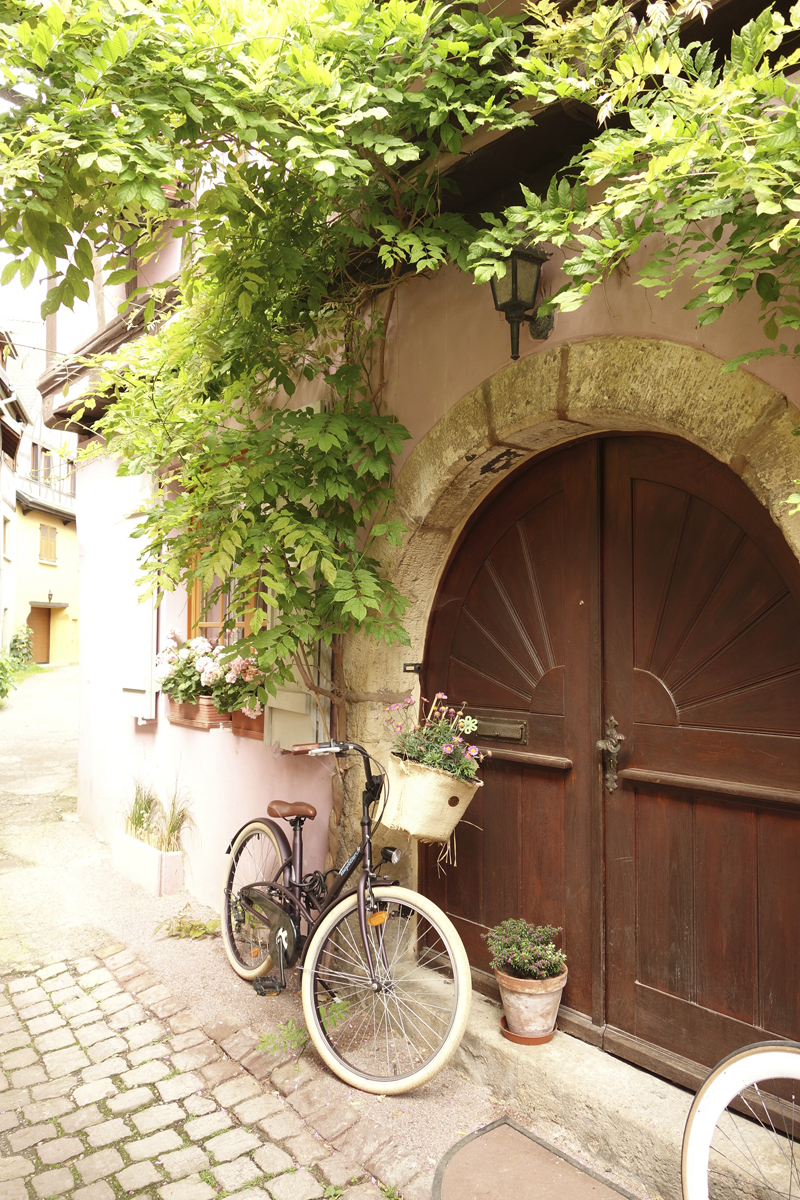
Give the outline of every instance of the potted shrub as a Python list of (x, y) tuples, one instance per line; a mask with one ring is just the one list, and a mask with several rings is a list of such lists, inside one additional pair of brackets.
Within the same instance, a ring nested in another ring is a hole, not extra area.
[(556, 948), (554, 939), (561, 930), (550, 925), (535, 926), (522, 919), (508, 919), (482, 935), (491, 953), (490, 961), (500, 989), (505, 1015), (501, 1022), (501, 1032), (511, 1040), (528, 1044), (541, 1044), (551, 1040), (555, 1033), (557, 1013), (568, 974), (565, 952)]
[(156, 677), (163, 693), (169, 697), (168, 719), (172, 723), (208, 729), (230, 722), (230, 712), (221, 712), (214, 703), (213, 688), (223, 675), (221, 659), (226, 647), (213, 645), (204, 637), (196, 637), (181, 644), (175, 631), (171, 630), (165, 646), (156, 659)]
[(418, 722), (413, 713), (413, 700), (409, 698), (386, 709), (386, 722), (393, 736), (392, 750), (387, 763), (389, 790), (382, 819), (388, 827), (401, 830), (421, 840), (431, 842), (447, 842), (482, 782), (474, 777), (486, 754), (468, 741), (477, 728), (477, 721), (463, 713), (463, 705), (457, 709), (447, 706), (447, 695), (438, 692), (427, 711)]

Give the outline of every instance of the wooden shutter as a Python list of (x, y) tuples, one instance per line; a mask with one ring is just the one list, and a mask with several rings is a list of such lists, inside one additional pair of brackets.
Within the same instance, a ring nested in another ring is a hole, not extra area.
[(142, 572), (138, 557), (142, 544), (131, 536), (141, 520), (142, 502), (149, 498), (152, 485), (150, 476), (132, 476), (117, 481), (118, 488), (128, 491), (128, 515), (121, 527), (122, 535), (114, 543), (114, 577), (117, 581), (115, 604), (119, 627), (122, 631), (119, 680), (122, 694), (122, 710), (142, 722), (156, 718), (156, 685), (154, 671), (157, 646), (157, 612), (154, 596), (140, 603), (137, 579)]
[(39, 557), (44, 560), (50, 562), (56, 562), (56, 540), (57, 532), (56, 528), (41, 523), (40, 528), (40, 542)]

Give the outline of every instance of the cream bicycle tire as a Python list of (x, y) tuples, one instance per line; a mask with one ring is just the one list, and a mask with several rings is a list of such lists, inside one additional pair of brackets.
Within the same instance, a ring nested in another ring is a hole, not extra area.
[[(376, 994), (372, 989), (359, 932), (356, 895), (349, 896), (324, 916), (310, 943), (302, 975), (302, 1006), (311, 1040), (326, 1065), (345, 1082), (362, 1091), (395, 1096), (424, 1084), (442, 1069), (460, 1044), (468, 1021), (471, 1001), (471, 971), (464, 946), (450, 919), (427, 898), (397, 885), (373, 890), (385, 920), (369, 936), (384, 990)], [(421, 921), (424, 932), (431, 930), (445, 950), (420, 945), (425, 941), (418, 936)], [(412, 928), (411, 914), (418, 918)]]
[[(800, 1197), (800, 1043), (776, 1042), (754, 1043), (726, 1057), (714, 1068), (697, 1093), (691, 1107), (684, 1132), (681, 1169), (684, 1200), (716, 1200), (717, 1196), (757, 1197), (772, 1200)], [(749, 1117), (730, 1111), (730, 1105), (740, 1101)], [(778, 1095), (778, 1080), (785, 1082), (788, 1097)]]

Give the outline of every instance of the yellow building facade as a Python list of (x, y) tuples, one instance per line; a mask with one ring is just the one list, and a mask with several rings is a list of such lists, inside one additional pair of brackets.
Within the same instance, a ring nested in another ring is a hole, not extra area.
[(21, 497), (18, 489), (16, 516), (17, 547), (16, 610), (15, 629), (26, 623), (33, 631), (33, 654), (35, 662), (61, 665), (78, 662), (78, 541), (74, 514), (49, 511), (32, 506), (30, 496)]

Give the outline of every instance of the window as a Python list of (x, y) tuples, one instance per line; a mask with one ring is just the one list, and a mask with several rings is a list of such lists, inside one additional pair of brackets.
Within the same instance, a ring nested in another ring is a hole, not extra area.
[(32, 443), (31, 448), (31, 455), (30, 476), (32, 480), (38, 480), (39, 462), (39, 447), (37, 443)]
[[(226, 599), (224, 595), (204, 614), (204, 608), (206, 603), (207, 591), (199, 580), (194, 583), (189, 595), (187, 628), (189, 637), (203, 636), (213, 644), (220, 638), (222, 624), (227, 607)], [(234, 630), (227, 632), (224, 639), (227, 644), (240, 640), (247, 632), (244, 620), (239, 619)]]
[(72, 460), (67, 460), (67, 467), (68, 474), (67, 479), (67, 491), (70, 496), (75, 497), (76, 495), (76, 473), (75, 462)]
[(11, 523), (10, 518), (3, 517), (2, 542), (2, 551), (5, 558), (10, 558), (11, 554), (10, 536), (11, 530)]
[(56, 563), (56, 542), (57, 528), (40, 523), (40, 548), (39, 555), (41, 561)]
[(52, 480), (52, 452), (42, 446), (40, 454), (40, 477), (43, 482), (49, 484)]

